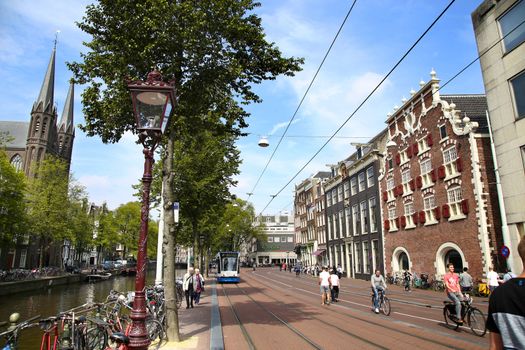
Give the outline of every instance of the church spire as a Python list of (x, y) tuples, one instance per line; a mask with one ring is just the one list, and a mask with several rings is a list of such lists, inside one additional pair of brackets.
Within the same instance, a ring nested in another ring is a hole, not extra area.
[(60, 122), (58, 128), (60, 132), (71, 133), (74, 128), (73, 123), (74, 101), (74, 85), (71, 81), (68, 93), (66, 99)]
[(42, 103), (42, 110), (46, 111), (49, 107), (51, 112), (54, 107), (54, 89), (55, 67), (56, 45), (56, 39), (55, 43), (48, 66), (40, 92), (39, 96), (35, 103), (35, 107), (40, 103)]

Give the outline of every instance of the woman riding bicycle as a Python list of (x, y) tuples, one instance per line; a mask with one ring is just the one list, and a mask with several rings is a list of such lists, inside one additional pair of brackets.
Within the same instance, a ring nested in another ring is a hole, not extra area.
[(377, 315), (379, 312), (379, 299), (378, 292), (380, 289), (384, 296), (384, 294), (387, 288), (387, 286), (384, 278), (381, 274), (380, 270), (376, 270), (375, 272), (376, 273), (371, 276), (371, 284), (372, 290), (374, 294), (374, 310)]

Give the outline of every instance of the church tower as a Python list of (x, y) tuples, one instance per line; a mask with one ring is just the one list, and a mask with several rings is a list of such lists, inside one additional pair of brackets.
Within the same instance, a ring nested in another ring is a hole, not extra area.
[(62, 114), (60, 122), (58, 126), (58, 155), (65, 160), (68, 166), (68, 172), (71, 162), (71, 158), (74, 138), (75, 134), (75, 130), (73, 122), (74, 102), (74, 84), (71, 82)]
[(56, 153), (56, 142), (57, 138), (56, 129), (57, 111), (54, 102), (54, 89), (55, 67), (56, 43), (55, 43), (41, 89), (38, 98), (33, 105), (31, 112), (31, 118), (27, 138), (24, 167), (24, 171), (28, 177), (32, 177), (32, 167), (36, 166), (44, 157), (46, 153)]

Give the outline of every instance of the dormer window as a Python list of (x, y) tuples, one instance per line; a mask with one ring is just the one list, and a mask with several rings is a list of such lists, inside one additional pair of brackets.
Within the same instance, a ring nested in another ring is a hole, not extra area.
[(441, 125), (440, 127), (439, 125), (440, 138), (443, 139), (447, 138), (448, 136), (447, 132), (446, 125)]
[(357, 148), (357, 159), (361, 159), (363, 155), (363, 151), (361, 146), (360, 146), (358, 147)]

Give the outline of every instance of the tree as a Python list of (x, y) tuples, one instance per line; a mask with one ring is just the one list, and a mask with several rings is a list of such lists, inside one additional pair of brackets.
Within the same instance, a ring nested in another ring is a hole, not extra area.
[(13, 244), (19, 236), (25, 233), (27, 227), (26, 204), (25, 200), (26, 180), (23, 173), (18, 171), (10, 164), (5, 152), (0, 149), (0, 241), (5, 244)]
[(39, 267), (44, 266), (44, 259), (48, 254), (48, 249), (53, 242), (69, 239), (72, 237), (67, 215), (63, 215), (68, 209), (68, 196), (69, 176), (65, 162), (52, 156), (47, 156), (34, 170), (35, 177), (29, 181), (28, 194), (27, 198), (28, 202), (28, 215), (30, 227), (30, 232), (36, 236), (40, 245), (40, 250)]
[[(174, 150), (182, 151), (175, 141), (182, 135), (195, 135), (205, 129), (219, 138), (239, 137), (249, 115), (241, 106), (254, 102), (262, 102), (252, 90), (253, 85), (282, 74), (293, 75), (298, 69), (303, 60), (294, 58), (284, 58), (274, 43), (266, 42), (260, 18), (253, 12), (260, 4), (251, 0), (188, 1), (182, 0), (151, 0), (147, 1), (101, 0), (97, 4), (88, 6), (86, 14), (78, 26), (92, 37), (90, 42), (84, 43), (90, 51), (81, 55), (83, 61), (68, 64), (78, 83), (88, 85), (82, 95), (86, 124), (81, 128), (90, 136), (99, 135), (104, 142), (117, 142), (125, 130), (134, 130), (131, 104), (126, 85), (126, 77), (144, 79), (153, 66), (158, 68), (168, 80), (175, 79), (177, 86), (178, 101), (167, 129), (162, 168), (165, 209), (169, 208), (176, 199), (173, 173), (180, 172), (181, 168), (174, 168)], [(168, 328), (167, 335), (169, 340), (179, 341), (178, 324), (175, 301), (175, 289), (174, 252), (176, 231), (171, 210), (165, 216), (166, 257), (167, 261), (165, 275)]]
[[(72, 180), (69, 186), (69, 201), (68, 210), (66, 216), (69, 221), (68, 225), (70, 229), (70, 240), (75, 249), (76, 255), (73, 260), (77, 260), (82, 254), (90, 249), (93, 245), (93, 238), (94, 226), (89, 217), (89, 211), (90, 207), (88, 197), (84, 187)], [(65, 257), (62, 257), (63, 262)]]

